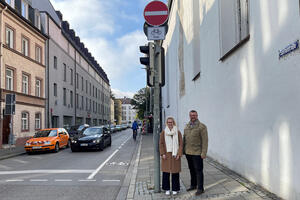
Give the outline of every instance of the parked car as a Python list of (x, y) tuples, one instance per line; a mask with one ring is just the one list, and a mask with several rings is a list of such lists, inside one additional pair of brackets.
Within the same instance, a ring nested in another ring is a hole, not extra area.
[(117, 131), (115, 125), (111, 124), (110, 126), (110, 130), (112, 134), (113, 133)]
[(72, 138), (76, 135), (82, 133), (85, 129), (89, 127), (89, 126), (88, 124), (84, 124), (82, 125), (77, 125), (71, 126), (69, 130), (68, 131), (70, 138)]
[(122, 124), (122, 126), (121, 124), (122, 130), (126, 130), (127, 129), (127, 125), (126, 124)]
[(116, 129), (117, 131), (121, 131), (122, 129), (121, 125), (116, 125)]
[(43, 129), (36, 132), (34, 136), (30, 139), (26, 141), (25, 145), (25, 149), (28, 154), (39, 151), (49, 151), (53, 150), (54, 152), (58, 152), (60, 148), (66, 147), (67, 149), (70, 145), (69, 135), (68, 132), (63, 128), (52, 128), (50, 129)]
[(72, 152), (81, 151), (79, 150), (93, 149), (102, 150), (109, 145), (110, 147), (112, 142), (111, 137), (110, 131), (104, 126), (99, 126), (95, 127), (90, 127), (86, 129), (83, 133), (76, 136), (71, 140), (71, 148)]

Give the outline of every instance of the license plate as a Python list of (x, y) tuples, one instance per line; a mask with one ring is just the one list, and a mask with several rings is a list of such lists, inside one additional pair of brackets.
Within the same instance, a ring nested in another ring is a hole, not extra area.
[(41, 146), (33, 146), (32, 149), (41, 149)]
[(80, 144), (80, 146), (88, 146), (88, 144)]

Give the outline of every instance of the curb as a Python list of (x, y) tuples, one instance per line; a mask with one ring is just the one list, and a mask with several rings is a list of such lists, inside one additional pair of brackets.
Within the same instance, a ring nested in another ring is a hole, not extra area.
[(134, 198), (136, 184), (136, 180), (138, 168), (139, 160), (140, 160), (141, 146), (143, 137), (141, 134), (141, 139), (140, 139), (138, 151), (134, 165), (134, 166), (130, 182), (128, 191), (126, 200), (133, 200)]
[(26, 154), (26, 152), (22, 152), (18, 153), (15, 153), (3, 156), (0, 156), (0, 160), (3, 160), (14, 157), (21, 155)]

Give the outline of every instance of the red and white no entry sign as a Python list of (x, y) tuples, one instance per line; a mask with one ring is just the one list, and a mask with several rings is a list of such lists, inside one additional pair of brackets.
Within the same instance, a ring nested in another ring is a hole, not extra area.
[(153, 1), (146, 5), (146, 6), (144, 10), (144, 17), (146, 21), (149, 25), (155, 26), (159, 26), (163, 24), (167, 21), (169, 15), (169, 11), (167, 5), (160, 1)]

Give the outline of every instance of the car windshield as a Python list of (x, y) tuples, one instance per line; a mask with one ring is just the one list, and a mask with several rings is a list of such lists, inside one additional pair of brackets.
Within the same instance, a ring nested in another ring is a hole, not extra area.
[(78, 131), (82, 131), (86, 126), (85, 125), (81, 125), (80, 127), (79, 125)]
[(34, 138), (45, 137), (52, 137), (57, 136), (57, 130), (43, 130), (36, 132), (34, 136)]
[(71, 126), (69, 130), (70, 131), (76, 131), (78, 128), (79, 130), (78, 126)]
[(88, 128), (82, 133), (85, 135), (91, 135), (102, 134), (102, 128)]

